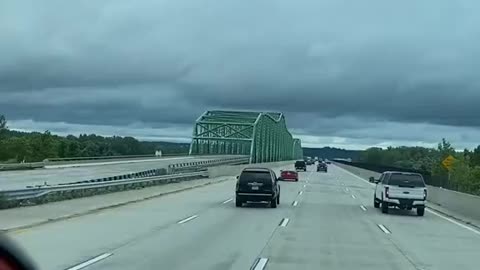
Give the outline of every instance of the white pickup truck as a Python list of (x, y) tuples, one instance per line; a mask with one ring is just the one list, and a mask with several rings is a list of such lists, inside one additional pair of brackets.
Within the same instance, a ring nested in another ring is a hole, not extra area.
[(423, 216), (425, 211), (425, 203), (427, 196), (427, 189), (423, 178), (421, 174), (407, 172), (387, 171), (382, 174), (380, 178), (376, 180), (371, 177), (369, 182), (374, 182), (377, 184), (375, 189), (374, 198), (374, 207), (377, 208), (381, 207), (382, 212), (386, 214), (388, 213), (389, 207), (396, 207), (403, 209), (411, 210), (412, 208), (416, 208), (418, 216)]

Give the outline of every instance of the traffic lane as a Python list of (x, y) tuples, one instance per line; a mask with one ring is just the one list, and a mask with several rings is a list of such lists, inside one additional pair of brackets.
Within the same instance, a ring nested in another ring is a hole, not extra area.
[(93, 214), (67, 220), (44, 225), (30, 229), (12, 233), (12, 235), (32, 256), (38, 262), (42, 269), (63, 269), (75, 263), (89, 258), (103, 251), (108, 250), (143, 237), (147, 237), (153, 232), (176, 224), (177, 221), (195, 213), (199, 213), (232, 197), (234, 182), (232, 176), (232, 181), (207, 186), (164, 196), (158, 198), (113, 209), (103, 211)]
[[(388, 215), (382, 214), (380, 210), (373, 207), (373, 199), (374, 187), (367, 182), (356, 178), (346, 173), (338, 172), (343, 175), (342, 179), (351, 187), (352, 193), (356, 195), (361, 204), (365, 205), (372, 220), (379, 224), (383, 224), (391, 233), (390, 237), (393, 242), (417, 267), (425, 269), (451, 269), (455, 268), (460, 269), (478, 269), (478, 250), (480, 250), (480, 232), (476, 233), (462, 227), (428, 211), (425, 212), (425, 216), (421, 217), (417, 216), (415, 210), (411, 211), (390, 208)], [(355, 187), (360, 184), (360, 188)]]
[(33, 185), (42, 185), (46, 182), (51, 185), (62, 183), (101, 178), (137, 172), (151, 169), (164, 168), (171, 164), (207, 160), (208, 160), (214, 157), (191, 158), (193, 157), (184, 157), (180, 158), (166, 158), (153, 161), (138, 163), (118, 164), (114, 164), (90, 167), (61, 168), (53, 169), (44, 169), (21, 171), (10, 171), (0, 172), (0, 189), (6, 189), (25, 188), (26, 186)]
[[(179, 224), (153, 233), (146, 238), (116, 249), (105, 251), (114, 255), (88, 269), (100, 269), (104, 270), (117, 269), (191, 269), (220, 270), (233, 269), (244, 270), (250, 267), (269, 239), (279, 226), (283, 218), (290, 215), (294, 208), (291, 203), (299, 198), (299, 193), (304, 187), (298, 182), (281, 182), (281, 203), (274, 210), (266, 204), (247, 204), (241, 208), (236, 208), (233, 200), (227, 203), (219, 202), (215, 207), (209, 208), (206, 212), (199, 213), (197, 217), (183, 224)], [(232, 186), (231, 194), (233, 194), (234, 186)]]
[(51, 165), (47, 165), (43, 168), (48, 169), (64, 168), (75, 167), (83, 167), (100, 166), (120, 164), (138, 163), (153, 162), (157, 162), (155, 161), (170, 159), (168, 160), (181, 159), (186, 159), (195, 158), (202, 159), (200, 158), (215, 159), (220, 158), (237, 157), (234, 155), (230, 155), (208, 156), (192, 156), (184, 155), (182, 156), (169, 156), (165, 157), (137, 158), (114, 159), (110, 160), (106, 159), (100, 160), (87, 160), (83, 161), (57, 162), (51, 163)]
[[(235, 185), (235, 179), (233, 176), (231, 181), (207, 186), (169, 195), (146, 201), (67, 220), (48, 224), (26, 230), (16, 232), (12, 235), (33, 257), (40, 265), (42, 269), (64, 269), (71, 265), (82, 261), (102, 252), (144, 237), (148, 237), (151, 233), (176, 224), (177, 221), (217, 205), (219, 201), (223, 202), (228, 199), (233, 197)], [(280, 167), (275, 170), (280, 172)]]
[(266, 269), (284, 270), (297, 269), (359, 269), (382, 269), (415, 269), (403, 255), (398, 251), (385, 234), (375, 223), (371, 221), (355, 200), (347, 192), (333, 171), (327, 173), (314, 173), (311, 177), (302, 201), (297, 207), (296, 211), (291, 212), (291, 220), (288, 226), (279, 231), (275, 234), (259, 257), (268, 259)]

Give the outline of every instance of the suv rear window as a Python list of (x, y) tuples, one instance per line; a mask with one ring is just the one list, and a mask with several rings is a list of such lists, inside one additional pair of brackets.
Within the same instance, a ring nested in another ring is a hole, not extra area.
[(243, 171), (240, 176), (239, 181), (244, 183), (251, 182), (258, 182), (269, 183), (272, 181), (271, 176), (272, 175), (268, 172), (250, 171)]
[(295, 166), (298, 166), (296, 167), (301, 166), (305, 166), (306, 162), (305, 164), (305, 161), (297, 161), (295, 164)]
[(400, 174), (396, 173), (398, 174), (391, 174), (390, 178), (388, 181), (388, 185), (394, 185), (402, 187), (425, 187), (425, 184), (422, 177), (420, 175), (414, 174)]

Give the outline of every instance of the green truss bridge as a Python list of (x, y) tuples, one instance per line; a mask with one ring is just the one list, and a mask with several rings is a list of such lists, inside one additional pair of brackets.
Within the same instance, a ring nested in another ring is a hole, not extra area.
[(300, 139), (294, 139), (286, 127), (285, 118), (282, 113), (270, 112), (217, 111), (206, 111), (197, 120), (194, 127), (192, 142), (190, 146), (190, 155), (200, 155), (217, 154), (234, 155), (248, 155), (251, 163), (271, 162), (287, 160), (300, 159), (304, 158)]

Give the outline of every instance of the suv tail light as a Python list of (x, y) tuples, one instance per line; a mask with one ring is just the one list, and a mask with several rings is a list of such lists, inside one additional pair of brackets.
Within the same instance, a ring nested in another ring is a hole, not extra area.
[(427, 191), (428, 190), (424, 189), (424, 200), (426, 200), (427, 196)]
[(385, 187), (385, 197), (388, 198), (389, 198), (389, 187)]

